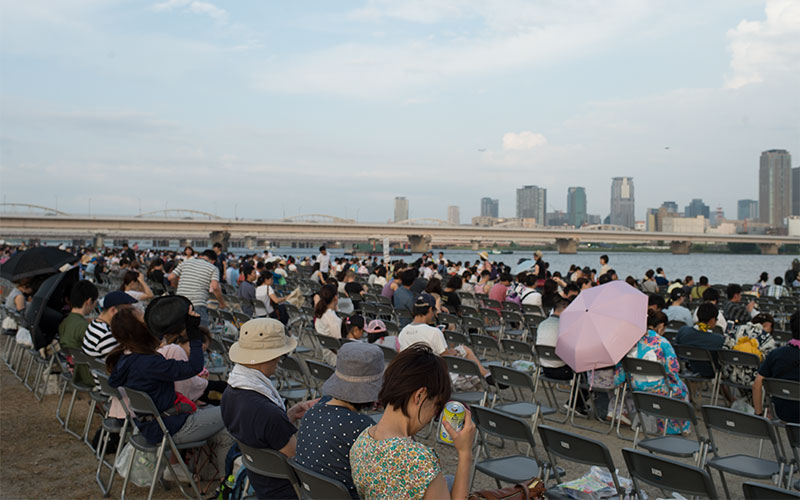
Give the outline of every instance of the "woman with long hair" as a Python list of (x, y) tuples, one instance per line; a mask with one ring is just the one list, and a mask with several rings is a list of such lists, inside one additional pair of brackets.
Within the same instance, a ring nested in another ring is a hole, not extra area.
[[(338, 291), (335, 285), (327, 284), (320, 289), (319, 298), (314, 309), (314, 326), (317, 334), (336, 338), (341, 338), (341, 325), (342, 321), (336, 313), (336, 309), (338, 304)], [(323, 348), (323, 361), (331, 366), (335, 366), (336, 356), (335, 352), (329, 349)]]
[(119, 289), (140, 302), (146, 301), (151, 299), (155, 296), (153, 292), (146, 282), (143, 274), (136, 271), (127, 271), (123, 276), (123, 280)]

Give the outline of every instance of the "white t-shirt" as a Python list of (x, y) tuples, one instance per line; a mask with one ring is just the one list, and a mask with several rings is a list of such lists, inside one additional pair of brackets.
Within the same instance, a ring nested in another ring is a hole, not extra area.
[(325, 255), (321, 254), (317, 257), (317, 261), (320, 265), (320, 271), (323, 273), (328, 273), (330, 268), (330, 255), (326, 253)]
[(542, 296), (539, 292), (534, 289), (523, 287), (523, 288), (520, 294), (522, 304), (529, 305), (542, 306)]
[(257, 287), (255, 292), (256, 296), (256, 299), (264, 303), (266, 310), (267, 315), (271, 314), (274, 309), (271, 304), (270, 295), (274, 294), (274, 290), (270, 286), (262, 284), (261, 286)]
[(342, 320), (338, 316), (332, 309), (328, 309), (322, 316), (315, 321), (315, 330), (318, 334), (336, 338), (341, 338), (341, 324)]
[[(541, 345), (555, 347), (557, 342), (559, 327), (559, 317), (555, 316), (550, 316), (550, 317), (541, 322), (537, 328), (536, 345)], [(543, 367), (552, 368), (558, 368), (564, 366), (564, 362), (556, 362), (545, 359), (541, 359), (540, 362)]]
[(411, 323), (404, 327), (400, 332), (398, 336), (398, 344), (401, 351), (414, 344), (420, 342), (427, 344), (435, 354), (439, 355), (447, 349), (447, 344), (442, 331), (437, 328), (424, 324), (419, 324)]

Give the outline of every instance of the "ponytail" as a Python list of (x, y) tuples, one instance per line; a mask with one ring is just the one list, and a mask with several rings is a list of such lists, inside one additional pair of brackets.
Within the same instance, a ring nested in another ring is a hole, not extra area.
[(355, 316), (345, 317), (341, 324), (341, 338), (346, 338), (350, 332), (355, 328), (359, 328), (364, 329), (365, 321), (363, 316), (357, 315), (353, 315)]

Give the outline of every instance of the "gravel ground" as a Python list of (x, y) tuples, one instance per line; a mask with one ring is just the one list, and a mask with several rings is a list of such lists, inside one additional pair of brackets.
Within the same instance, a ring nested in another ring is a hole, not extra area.
[[(55, 412), (58, 396), (48, 395), (41, 404), (13, 375), (4, 364), (0, 363), (0, 398), (3, 402), (0, 408), (0, 497), (12, 499), (54, 498), (67, 499), (99, 498), (99, 490), (93, 479), (97, 462), (88, 447), (64, 432), (55, 419)], [(608, 435), (579, 430), (581, 434), (600, 441), (607, 445), (614, 461), (623, 476), (628, 476), (620, 449), (631, 445), (612, 434)], [(757, 453), (758, 443), (722, 435), (723, 439), (718, 441), (722, 454)], [(447, 445), (434, 443), (432, 437), (420, 440), (435, 447), (446, 473), (454, 473), (456, 466), (455, 450)], [(77, 401), (71, 424), (73, 429), (82, 428), (88, 409), (86, 399)], [(584, 466), (559, 461), (566, 471), (566, 479), (573, 479), (581, 475), (588, 469)], [(493, 480), (477, 472), (473, 489), (495, 488)], [(735, 498), (742, 498), (741, 479), (727, 475), (729, 488)], [(157, 486), (154, 498), (182, 498), (176, 486), (167, 491)], [(507, 443), (503, 449), (490, 445), (490, 451), (493, 457), (515, 453), (514, 445)], [(133, 498), (146, 497), (147, 490), (130, 485), (128, 494)], [(111, 498), (119, 498), (121, 491), (121, 481), (115, 480), (116, 484), (111, 494)], [(604, 424), (579, 419), (581, 424), (600, 430)], [(721, 497), (723, 493), (719, 475), (715, 473), (713, 479)], [(537, 452), (540, 459), (546, 456), (537, 435)], [(546, 423), (568, 431), (576, 430), (567, 424)], [(773, 458), (771, 447), (765, 442), (764, 457)], [(663, 496), (652, 490), (648, 490), (651, 499)], [(623, 429), (623, 435), (632, 437), (632, 431)], [(566, 393), (559, 396), (566, 399)]]

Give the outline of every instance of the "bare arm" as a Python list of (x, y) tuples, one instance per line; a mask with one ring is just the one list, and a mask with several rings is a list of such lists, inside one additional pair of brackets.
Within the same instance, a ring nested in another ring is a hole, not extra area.
[(223, 296), (219, 282), (216, 280), (212, 280), (210, 288), (212, 292), (217, 299), (220, 308), (226, 308), (226, 303)]
[(295, 435), (292, 436), (285, 446), (278, 451), (283, 454), (288, 458), (293, 458), (296, 453), (296, 447), (297, 441)]
[(172, 272), (168, 274), (167, 279), (169, 282), (171, 286), (176, 287), (178, 286), (178, 276), (173, 272)]
[(761, 374), (757, 374), (752, 387), (753, 406), (756, 414), (761, 415), (763, 411), (763, 382), (764, 378)]
[(458, 456), (458, 463), (452, 491), (448, 491), (446, 481), (442, 474), (437, 475), (427, 488), (423, 498), (431, 500), (438, 499), (464, 500), (468, 498), (471, 467), (472, 463), (472, 446), (475, 438), (476, 428), (468, 409), (464, 425), (461, 431), (455, 431), (448, 422), (444, 422), (445, 428), (453, 437)]
[(142, 287), (144, 295), (142, 296), (140, 300), (148, 300), (154, 297), (154, 294), (152, 290), (146, 282), (142, 273), (139, 273), (138, 277), (138, 281)]
[(15, 309), (19, 312), (20, 312), (24, 310), (26, 305), (25, 302), (25, 296), (21, 294), (22, 295), (17, 295), (14, 299), (14, 303)]

